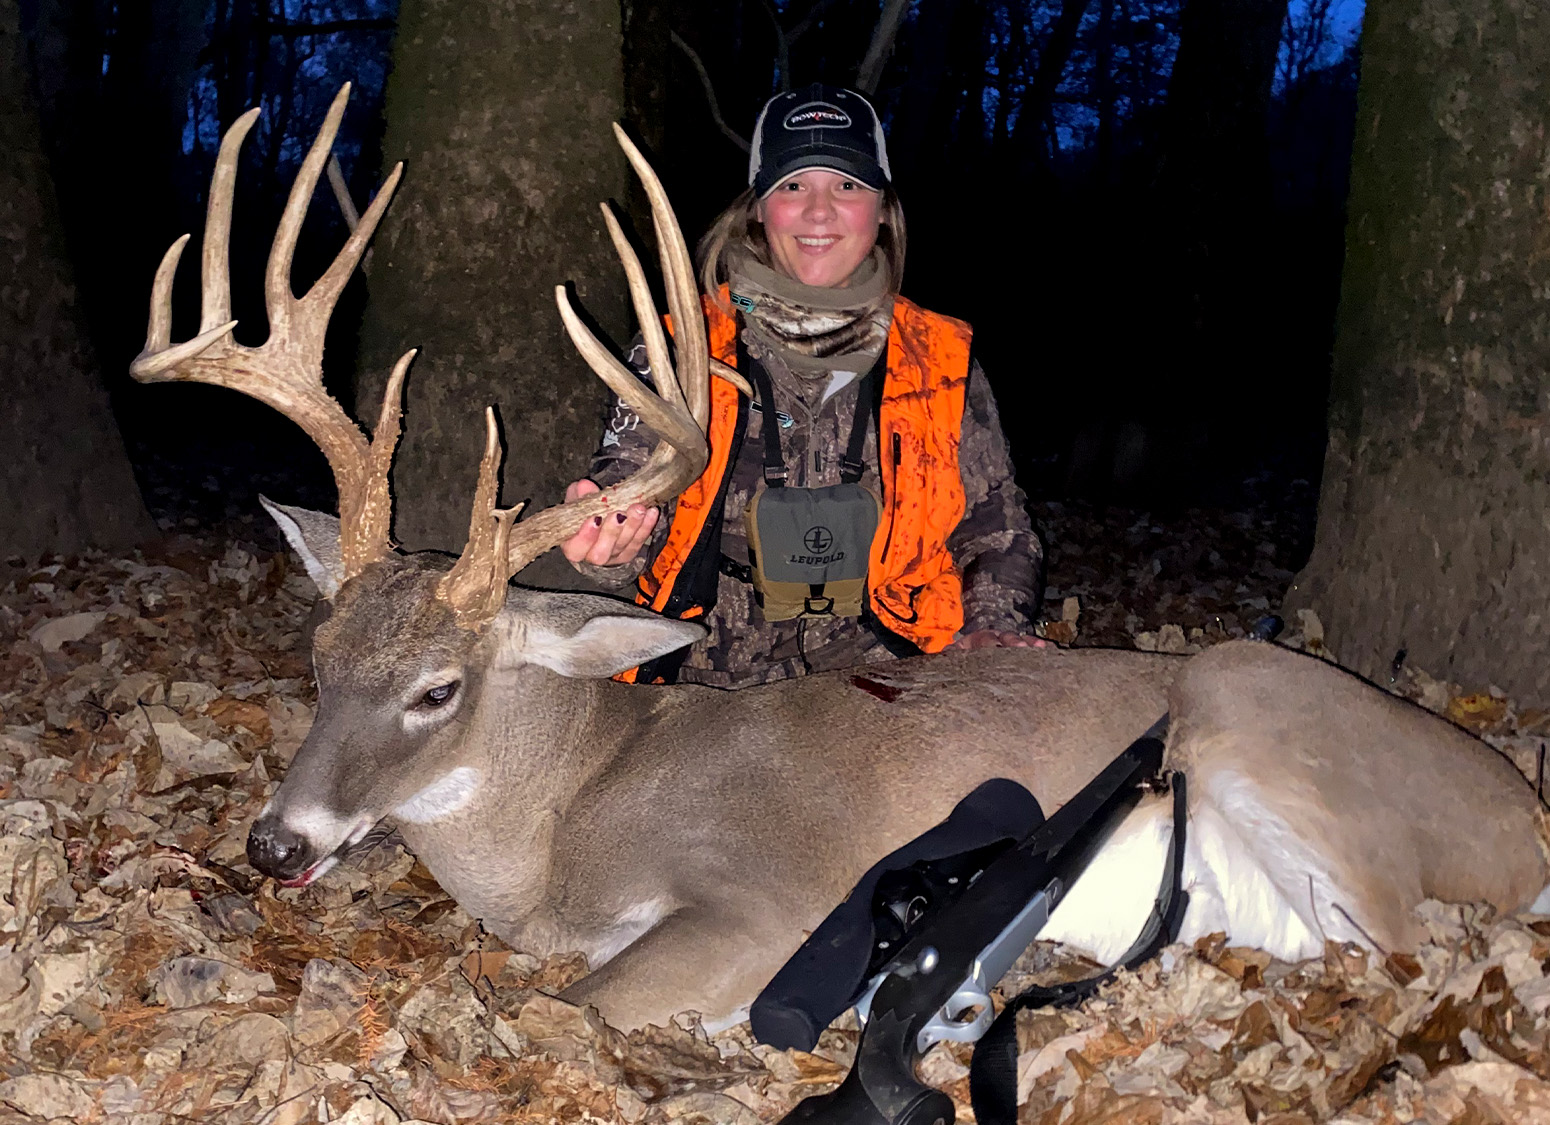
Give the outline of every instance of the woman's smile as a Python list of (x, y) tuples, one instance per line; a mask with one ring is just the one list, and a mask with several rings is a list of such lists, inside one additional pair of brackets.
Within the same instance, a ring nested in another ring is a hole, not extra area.
[(839, 287), (845, 285), (876, 244), (881, 216), (881, 193), (839, 173), (825, 169), (807, 169), (787, 178), (758, 203), (758, 217), (762, 221), (774, 268), (804, 284), (821, 287)]

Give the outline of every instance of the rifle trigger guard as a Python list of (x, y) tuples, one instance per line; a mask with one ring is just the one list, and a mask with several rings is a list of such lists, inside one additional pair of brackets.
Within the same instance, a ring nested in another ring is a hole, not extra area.
[[(917, 1047), (922, 1053), (937, 1041), (948, 1041), (967, 1043), (977, 1042), (989, 1028), (995, 1016), (994, 1006), (988, 993), (974, 986), (959, 988), (921, 1029), (918, 1035)], [(971, 1021), (960, 1020), (961, 1014), (975, 1008), (980, 1009)]]
[[(1006, 974), (1047, 923), (1051, 913), (1051, 901), (1058, 901), (1064, 892), (1062, 880), (1057, 877), (1033, 897), (974, 960), (967, 976), (951, 997), (922, 1027), (917, 1036), (916, 1049), (922, 1054), (936, 1041), (977, 1042), (988, 1031), (996, 1016), (989, 992)], [(972, 1021), (962, 1021), (957, 1017), (974, 1006), (982, 1009)]]

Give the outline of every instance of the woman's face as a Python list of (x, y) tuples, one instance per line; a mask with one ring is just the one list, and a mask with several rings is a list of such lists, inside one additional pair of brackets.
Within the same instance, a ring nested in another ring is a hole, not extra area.
[(757, 203), (757, 216), (764, 228), (774, 267), (787, 276), (813, 287), (842, 287), (877, 243), (881, 212), (881, 193), (847, 176), (825, 169), (811, 169), (800, 172), (783, 182)]

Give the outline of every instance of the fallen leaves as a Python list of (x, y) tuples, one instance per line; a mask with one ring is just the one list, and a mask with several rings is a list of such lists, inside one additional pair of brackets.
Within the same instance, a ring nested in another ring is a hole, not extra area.
[[(553, 995), (587, 971), (580, 954), (541, 960), (483, 934), (393, 837), (377, 834), (315, 886), (280, 889), (245, 865), (245, 832), (311, 724), (313, 697), (303, 636), (314, 593), (280, 556), (187, 538), (159, 559), (84, 559), (0, 572), (0, 1062), (0, 1124), (76, 1120), (161, 1125), (194, 1121), (255, 1125), (505, 1122), (742, 1123), (772, 1120), (841, 1080), (854, 1060), (858, 1031), (848, 1019), (825, 1032), (814, 1053), (777, 1052), (751, 1041), (746, 1024), (709, 1036), (693, 1015), (627, 1036)], [(1428, 907), (1430, 941), (1418, 951), (1375, 956), (1341, 946), (1294, 967), (1209, 939), (1123, 976), (1079, 1009), (1019, 1016), (1021, 1120), (1046, 1125), (1271, 1125), (1524, 1122), (1550, 1117), (1550, 923), (1493, 918), (1469, 908)], [(1279, 579), (1274, 554), (1254, 547), (1255, 528), (1226, 521), (1181, 555), (1145, 519), (1117, 529), (1119, 545), (1089, 551), (1081, 573), (1055, 568), (1063, 600), (1044, 633), (1064, 643), (1155, 640), (1157, 647), (1184, 650), (1244, 631)], [(1406, 670), (1400, 689), (1505, 748), (1525, 767), (1547, 722), (1490, 692), (1471, 693)], [(968, 1112), (967, 1048), (940, 1045), (919, 1070)], [(1087, 971), (1041, 952), (1022, 965), (1069, 978)], [(1317, 620), (1301, 620), (1296, 640), (1323, 643)], [(1245, 577), (1210, 577), (1243, 561)]]

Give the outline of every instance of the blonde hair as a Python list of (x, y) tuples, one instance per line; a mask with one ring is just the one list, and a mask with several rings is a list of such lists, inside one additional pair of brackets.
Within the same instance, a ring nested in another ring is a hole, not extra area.
[[(697, 250), (700, 263), (700, 282), (702, 290), (720, 303), (720, 287), (729, 280), (728, 251), (739, 247), (748, 251), (761, 264), (774, 269), (762, 223), (758, 220), (756, 207), (758, 198), (751, 186), (738, 195), (714, 220), (698, 244)], [(883, 186), (880, 208), (880, 224), (877, 246), (882, 250), (889, 294), (896, 297), (901, 288), (906, 248), (906, 230), (903, 209), (892, 186)]]

